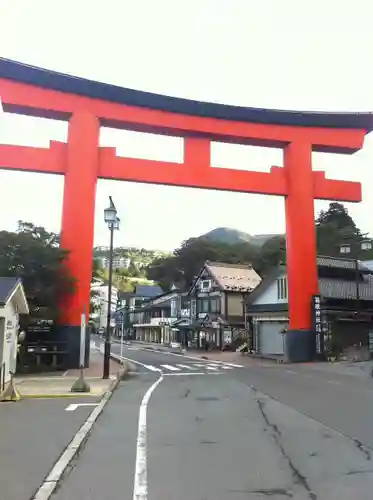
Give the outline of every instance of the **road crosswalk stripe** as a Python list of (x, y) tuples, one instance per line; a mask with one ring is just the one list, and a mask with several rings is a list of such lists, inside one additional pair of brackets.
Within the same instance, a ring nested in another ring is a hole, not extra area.
[(160, 369), (151, 365), (145, 365), (143, 366), (152, 371), (160, 372)]
[(203, 369), (209, 371), (230, 370), (234, 368), (242, 367), (241, 365), (237, 365), (229, 363), (222, 364), (212, 363), (195, 363), (191, 364), (177, 364), (173, 365), (165, 364), (159, 366), (161, 367), (156, 367), (152, 365), (142, 365), (150, 371), (159, 372), (163, 370), (167, 370), (173, 372), (179, 372), (183, 370), (194, 371)]
[(177, 367), (172, 365), (168, 365), (164, 364), (165, 365), (161, 365), (161, 367), (171, 371), (180, 371), (180, 368)]

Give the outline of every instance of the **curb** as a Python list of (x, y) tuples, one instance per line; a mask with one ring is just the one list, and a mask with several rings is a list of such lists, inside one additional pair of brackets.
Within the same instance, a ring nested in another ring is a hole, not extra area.
[(87, 440), (94, 424), (111, 398), (120, 381), (119, 376), (117, 379), (112, 382), (109, 388), (101, 399), (99, 405), (94, 409), (60, 456), (45, 479), (42, 484), (34, 495), (30, 500), (49, 500), (59, 485), (63, 477), (66, 470), (73, 459), (78, 456), (80, 450)]
[(104, 395), (105, 393), (71, 393), (50, 394), (46, 394), (38, 393), (36, 394), (21, 394), (21, 398), (24, 399), (44, 399), (42, 398), (51, 399), (66, 398), (87, 397), (99, 397)]

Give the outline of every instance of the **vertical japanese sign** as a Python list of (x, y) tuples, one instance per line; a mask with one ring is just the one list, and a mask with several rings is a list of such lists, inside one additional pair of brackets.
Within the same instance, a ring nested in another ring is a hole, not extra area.
[(312, 317), (313, 329), (316, 334), (316, 352), (321, 354), (322, 350), (322, 328), (321, 305), (321, 299), (320, 295), (314, 295), (312, 298)]

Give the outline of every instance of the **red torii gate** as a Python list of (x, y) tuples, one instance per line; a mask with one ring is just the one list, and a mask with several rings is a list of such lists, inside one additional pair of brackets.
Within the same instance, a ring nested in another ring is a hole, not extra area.
[[(4, 111), (14, 113), (68, 121), (68, 144), (52, 141), (49, 148), (40, 148), (0, 145), (0, 168), (65, 175), (62, 218), (61, 245), (70, 251), (68, 264), (77, 281), (76, 292), (64, 303), (61, 326), (71, 344), (71, 366), (78, 365), (79, 333), (81, 313), (89, 304), (94, 228), (94, 212), (97, 178), (284, 196), (286, 211), (287, 259), (290, 321), (287, 337), (288, 354), (291, 361), (311, 360), (315, 351), (315, 338), (311, 322), (311, 297), (318, 292), (314, 219), (314, 199), (361, 202), (361, 183), (326, 179), (324, 172), (312, 171), (311, 152), (315, 151), (351, 154), (362, 148), (365, 135), (373, 129), (373, 113), (311, 113), (245, 108), (193, 101), (131, 90), (62, 74), (0, 58), (0, 95)], [(130, 130), (184, 137), (184, 164), (177, 163), (117, 157), (115, 148), (99, 147), (100, 125)], [(269, 173), (212, 168), (210, 162), (210, 142), (214, 141), (282, 148), (284, 152), (284, 167), (273, 166)]]

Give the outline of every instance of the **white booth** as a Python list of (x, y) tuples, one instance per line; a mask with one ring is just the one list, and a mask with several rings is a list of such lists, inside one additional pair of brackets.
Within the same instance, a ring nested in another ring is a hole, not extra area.
[(11, 373), (15, 373), (16, 369), (17, 353), (17, 344), (19, 329), (19, 315), (29, 314), (29, 310), (26, 297), (24, 291), (21, 280), (16, 278), (4, 277), (0, 277), (0, 392), (4, 391), (10, 381)]

